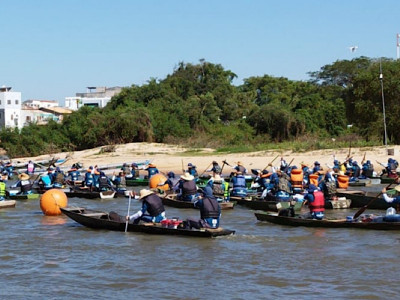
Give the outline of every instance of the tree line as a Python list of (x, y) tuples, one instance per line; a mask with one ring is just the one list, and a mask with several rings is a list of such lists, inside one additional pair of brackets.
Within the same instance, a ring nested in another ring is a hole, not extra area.
[[(138, 142), (161, 142), (191, 145), (199, 147), (226, 147), (238, 145), (256, 145), (260, 143), (276, 143), (295, 140), (305, 136), (313, 136), (319, 139), (339, 138), (350, 134), (362, 140), (383, 144), (383, 125), (382, 86), (385, 103), (388, 143), (400, 143), (400, 132), (395, 128), (400, 113), (400, 66), (398, 61), (385, 58), (379, 59), (360, 57), (352, 60), (339, 60), (314, 72), (309, 72), (309, 81), (297, 81), (282, 77), (275, 77), (267, 75), (247, 78), (238, 87), (233, 84), (236, 74), (220, 65), (201, 60), (196, 64), (180, 62), (169, 75), (162, 79), (151, 78), (147, 83), (140, 86), (134, 85), (123, 89), (121, 93), (113, 97), (105, 108), (84, 107), (65, 117), (61, 124), (51, 121), (46, 125), (31, 124), (20, 129), (5, 128), (0, 131), (1, 146), (11, 157), (34, 156), (46, 153), (81, 150), (111, 144)], [(379, 77), (382, 68), (383, 79)]]

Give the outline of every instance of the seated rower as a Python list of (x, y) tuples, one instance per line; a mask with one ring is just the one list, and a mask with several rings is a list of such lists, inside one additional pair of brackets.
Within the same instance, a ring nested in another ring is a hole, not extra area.
[(180, 191), (180, 193), (178, 193), (178, 199), (183, 201), (194, 202), (198, 195), (197, 192), (197, 188), (194, 176), (187, 173), (183, 174), (185, 175), (181, 175), (181, 179), (178, 187)]
[(232, 181), (233, 187), (231, 192), (231, 196), (234, 197), (239, 197), (243, 198), (247, 196), (247, 189), (245, 177), (243, 176), (242, 172), (238, 171), (237, 170), (232, 178)]
[(304, 198), (308, 203), (309, 208), (310, 212), (309, 213), (308, 218), (314, 219), (321, 220), (324, 218), (325, 205), (325, 201), (324, 194), (319, 190), (317, 186), (310, 184), (308, 188), (307, 192), (304, 196)]
[(156, 195), (153, 191), (145, 189), (141, 189), (139, 195), (139, 201), (142, 201), (142, 206), (140, 210), (134, 214), (130, 216), (126, 216), (126, 220), (133, 221), (134, 224), (138, 224), (140, 221), (147, 222), (160, 223), (161, 221), (166, 219), (165, 210), (160, 197)]
[(187, 221), (190, 228), (194, 228), (198, 229), (203, 228), (211, 228), (215, 229), (219, 227), (220, 218), (221, 214), (221, 209), (216, 199), (213, 194), (212, 190), (210, 186), (207, 186), (203, 189), (202, 194), (194, 204), (194, 205), (200, 209), (200, 214), (201, 220), (196, 220), (189, 217)]
[(14, 188), (19, 187), (20, 189), (20, 193), (18, 194), (28, 195), (26, 194), (31, 194), (33, 193), (32, 189), (32, 185), (33, 185), (28, 174), (24, 173), (18, 175), (19, 180), (13, 185), (11, 186)]
[[(392, 197), (388, 196), (386, 192), (386, 188), (383, 188), (382, 190), (382, 194), (383, 198), (387, 203), (391, 203), (395, 205), (396, 213), (399, 213), (400, 211), (400, 196)], [(397, 185), (395, 188), (396, 191), (399, 192), (400, 192), (400, 185)]]
[(0, 176), (0, 201), (1, 201), (5, 200), (6, 194), (6, 185), (2, 178)]

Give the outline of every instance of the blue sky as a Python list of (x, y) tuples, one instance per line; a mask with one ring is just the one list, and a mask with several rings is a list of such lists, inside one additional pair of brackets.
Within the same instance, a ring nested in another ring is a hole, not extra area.
[[(1, 13), (0, 22), (1, 45), (0, 50), (0, 85), (12, 86), (13, 90), (22, 92), (22, 100), (33, 99), (45, 99), (63, 102), (64, 98), (86, 90), (86, 86), (119, 86), (142, 85), (152, 78), (162, 79), (173, 71), (178, 62), (197, 63), (201, 59), (221, 65), (237, 74), (238, 78), (234, 83), (238, 85), (251, 76), (282, 76), (295, 80), (308, 80), (307, 72), (319, 70), (322, 66), (344, 59), (352, 59), (359, 56), (396, 58), (396, 34), (400, 32), (400, 1), (340, 0), (336, 1), (312, 0), (274, 0), (184, 0), (67, 0), (0, 0)], [(348, 47), (357, 45), (358, 49), (353, 54)]]

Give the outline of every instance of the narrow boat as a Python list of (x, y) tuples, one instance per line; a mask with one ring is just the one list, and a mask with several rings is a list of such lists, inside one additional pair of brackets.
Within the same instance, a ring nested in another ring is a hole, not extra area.
[(34, 200), (39, 199), (40, 195), (41, 194), (35, 193), (31, 193), (33, 194), (8, 194), (7, 198), (13, 200)]
[(0, 209), (7, 208), (11, 208), (16, 206), (16, 201), (14, 200), (4, 200), (0, 201)]
[[(199, 209), (195, 207), (193, 202), (183, 201), (177, 199), (177, 194), (168, 194), (161, 198), (164, 205), (173, 207), (178, 208), (188, 208)], [(236, 202), (231, 202), (221, 201), (223, 202), (219, 202), (219, 204), (221, 208), (221, 210), (226, 210), (233, 209)]]
[(360, 229), (383, 230), (400, 230), (400, 222), (386, 222), (384, 217), (377, 217), (376, 220), (372, 219), (372, 220), (368, 222), (358, 221), (360, 220), (352, 221), (354, 220), (349, 221), (345, 219), (326, 219), (322, 220), (306, 219), (298, 217), (291, 217), (279, 216), (275, 214), (271, 214), (263, 212), (255, 213), (257, 220), (266, 221), (272, 223), (281, 225), (294, 226), (314, 227), (333, 228), (356, 228)]
[[(336, 192), (338, 197), (345, 197), (351, 200), (351, 208), (359, 208), (363, 207), (368, 204), (371, 200), (376, 199), (367, 207), (370, 209), (380, 209), (385, 210), (390, 207), (394, 205), (393, 203), (387, 203), (383, 198), (381, 194), (377, 199), (377, 192), (371, 192), (350, 190), (346, 191), (346, 190)], [(392, 193), (389, 189), (388, 194)], [(395, 195), (389, 195), (392, 197)]]
[[(290, 201), (278, 201), (264, 200), (260, 198), (250, 198), (252, 197), (241, 198), (237, 197), (239, 198), (233, 198), (237, 203), (238, 205), (242, 205), (254, 210), (258, 210), (269, 211), (278, 212), (279, 210), (286, 209), (290, 207)], [(298, 201), (296, 201), (294, 206), (294, 210), (296, 211), (300, 211), (302, 207), (303, 203), (304, 202)]]
[(349, 186), (371, 186), (371, 183), (372, 185), (371, 179), (367, 178), (368, 179), (360, 179), (356, 181), (351, 181), (349, 182)]
[(148, 186), (149, 184), (149, 179), (147, 178), (130, 178), (125, 177), (126, 186)]
[[(125, 231), (126, 226), (126, 222), (122, 220), (113, 220), (108, 213), (96, 211), (88, 210), (84, 208), (72, 207), (68, 207), (66, 208), (60, 208), (63, 213), (70, 218), (80, 224), (90, 228), (117, 231)], [(215, 237), (220, 236), (233, 235), (236, 231), (221, 228), (215, 229), (193, 229), (173, 228), (165, 227), (160, 224), (151, 223), (141, 224), (135, 224), (129, 223), (127, 227), (127, 231), (132, 232), (139, 232), (151, 234), (172, 235), (179, 235), (197, 237)]]

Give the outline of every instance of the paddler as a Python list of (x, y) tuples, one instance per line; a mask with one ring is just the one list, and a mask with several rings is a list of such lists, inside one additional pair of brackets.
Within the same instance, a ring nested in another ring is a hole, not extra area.
[(165, 211), (161, 198), (152, 191), (147, 189), (142, 189), (139, 193), (139, 201), (142, 201), (142, 205), (141, 209), (134, 214), (130, 216), (126, 216), (127, 220), (133, 221), (134, 224), (138, 224), (140, 221), (147, 222), (159, 223), (163, 220), (167, 220), (166, 219)]

